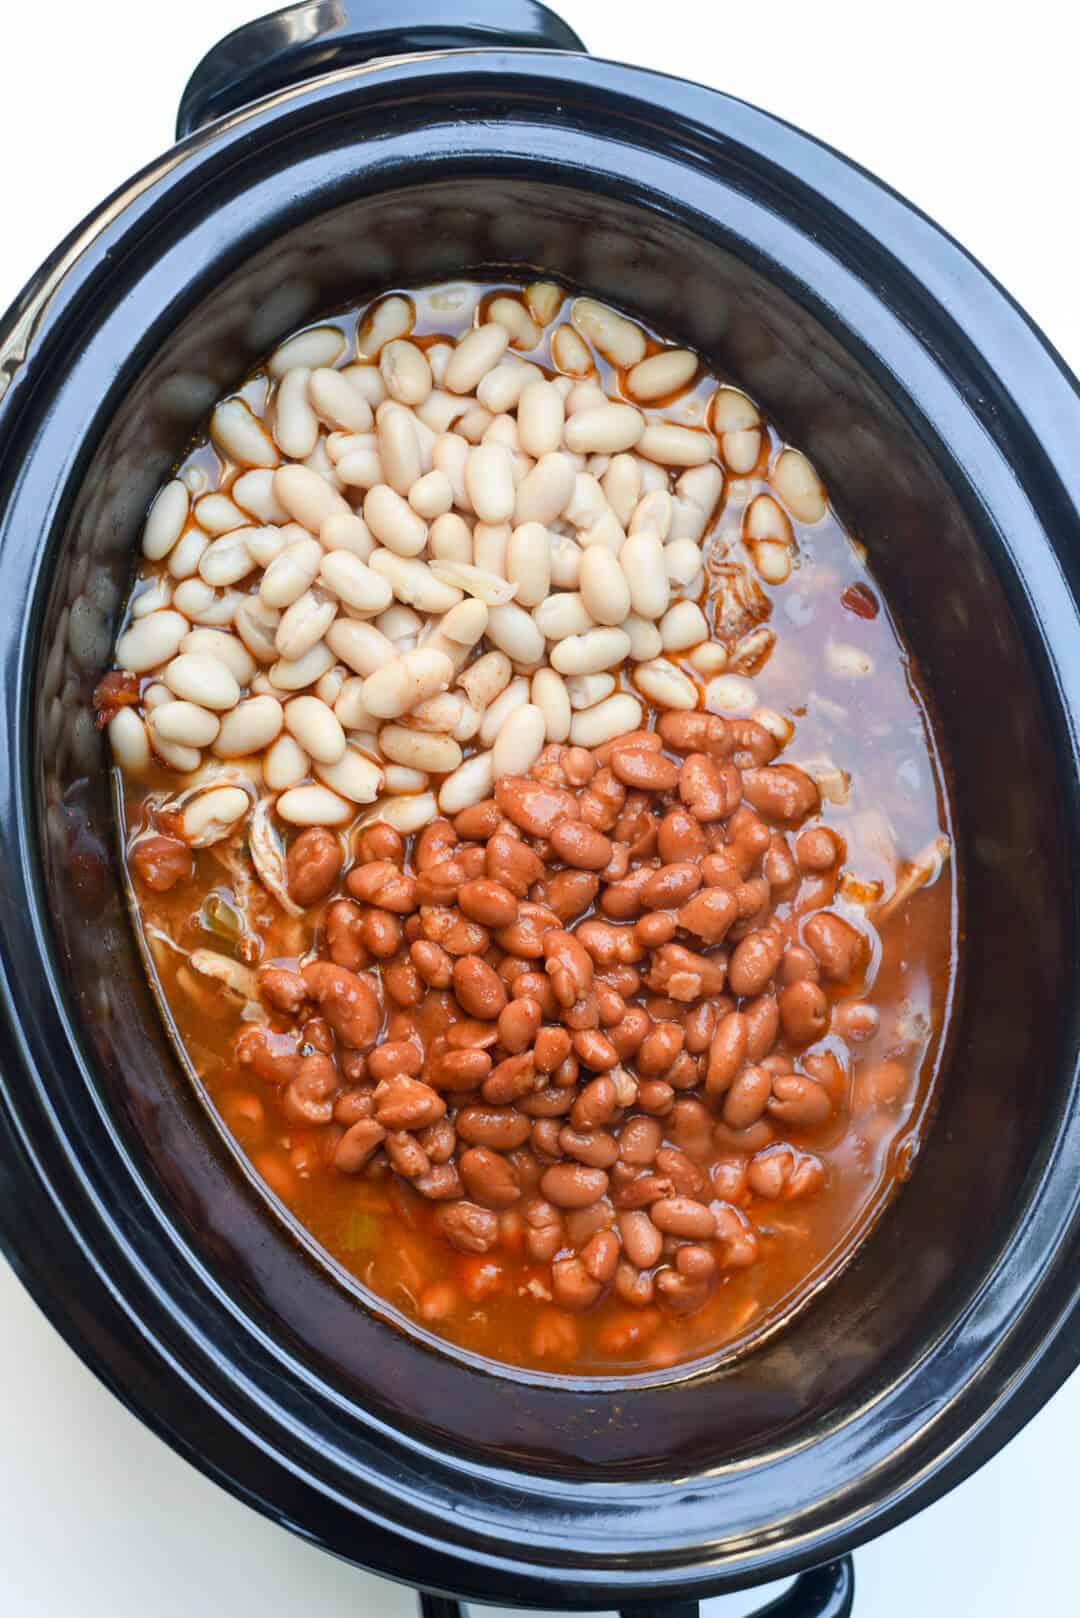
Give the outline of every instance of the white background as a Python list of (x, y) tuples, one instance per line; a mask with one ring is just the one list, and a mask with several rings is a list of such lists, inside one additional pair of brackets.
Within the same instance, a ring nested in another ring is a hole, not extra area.
[[(706, 81), (784, 117), (851, 155), (922, 207), (977, 255), (1039, 322), (1074, 368), (1080, 371), (1080, 302), (1077, 291), (1075, 40), (1063, 37), (1070, 9), (1050, 0), (1032, 0), (1007, 18), (974, 3), (913, 0), (887, 11), (864, 0), (774, 0), (766, 6), (725, 6), (721, 0), (567, 0), (559, 9), (595, 52)], [(0, 1264), (0, 1609), (7, 1618), (248, 1618), (403, 1618), (415, 1609), (411, 1594), (339, 1564), (242, 1508), (167, 1450), (95, 1383)], [(264, 8), (244, 0), (188, 0), (163, 6), (140, 0), (63, 0), (2, 8), (0, 308), (4, 307), (63, 234), (104, 196), (167, 145), (186, 75), (214, 41)], [(1075, 1455), (1080, 1434), (1080, 1380), (1074, 1379), (1004, 1454), (937, 1506), (857, 1555), (858, 1618), (998, 1618), (1075, 1609)], [(709, 1618), (740, 1618), (764, 1596), (709, 1603)], [(439, 7), (467, 17), (468, 0)]]

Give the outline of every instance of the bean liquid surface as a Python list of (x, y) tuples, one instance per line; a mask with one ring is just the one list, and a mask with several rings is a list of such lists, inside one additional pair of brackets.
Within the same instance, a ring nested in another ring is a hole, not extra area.
[[(262, 820), (201, 846), (182, 818), (220, 767), (202, 759), (180, 774), (159, 756), (122, 772), (123, 835), (136, 923), (146, 960), (193, 1078), (286, 1217), (293, 1217), (337, 1267), (414, 1326), (488, 1358), (527, 1370), (581, 1376), (631, 1376), (748, 1350), (835, 1276), (910, 1175), (933, 1109), (954, 986), (959, 923), (943, 766), (914, 669), (868, 563), (832, 512), (803, 523), (789, 510), (790, 543), (748, 532), (748, 510), (758, 496), (777, 497), (770, 477), (784, 444), (767, 423), (728, 429), (715, 419), (718, 376), (703, 363), (671, 394), (640, 401), (649, 418), (715, 433), (723, 491), (701, 539), (705, 569), (692, 599), (704, 612), (715, 657), (701, 645), (664, 647), (663, 658), (694, 681), (696, 709), (668, 708), (629, 659), (612, 669), (610, 692), (636, 696), (643, 731), (660, 729), (662, 784), (637, 786), (631, 760), (622, 767), (631, 809), (656, 822), (690, 804), (694, 749), (672, 744), (672, 720), (691, 712), (750, 722), (774, 740), (764, 764), (736, 746), (743, 808), (795, 864), (787, 881), (763, 850), (739, 873), (745, 894), (720, 947), (681, 924), (736, 807), (665, 861), (656, 853), (654, 826), (634, 868), (690, 868), (671, 882), (670, 900), (620, 918), (603, 908), (609, 870), (582, 908), (557, 917), (566, 931), (594, 921), (637, 930), (645, 952), (635, 963), (594, 960), (595, 985), (642, 1010), (652, 1032), (671, 1025), (678, 1050), (614, 1065), (633, 1081), (626, 1100), (597, 1126), (618, 1154), (536, 1130), (544, 1112), (485, 1099), (491, 1069), (514, 1055), (499, 1041), (446, 1043), (455, 1025), (485, 1021), (489, 974), (511, 1007), (514, 953), (493, 936), (509, 924), (504, 885), (490, 876), (490, 828), (452, 841), (480, 851), (464, 872), (481, 946), (461, 982), (417, 978), (421, 912), (359, 894), (379, 841), (359, 844), (366, 808), (329, 827), (281, 819), (265, 780), (268, 754), (227, 765), (250, 800), (262, 800)], [(327, 944), (331, 908), (347, 901), (364, 917), (356, 970), (377, 987), (373, 1043), (342, 1038), (325, 1000), (289, 1002), (310, 963), (345, 959)], [(719, 1013), (743, 1012), (763, 994), (790, 1009), (757, 1065), (742, 1056), (744, 1114), (731, 1085), (708, 1094), (707, 1067)], [(423, 352), (480, 325), (497, 297), (520, 300), (520, 289), (467, 283), (402, 293), (416, 309), (411, 339)], [(341, 1146), (349, 1132), (375, 1116), (370, 1095), (383, 1076), (430, 1079), (446, 1110), (432, 1121), (380, 1127), (366, 1156), (362, 1129), (353, 1164)], [(548, 904), (558, 871), (596, 872), (619, 830), (601, 828), (599, 846), (564, 828), (522, 838), (539, 852), (542, 873), (515, 902)], [(603, 745), (571, 747), (572, 736), (505, 778), (560, 783), (579, 805), (597, 771), (611, 770)], [(649, 986), (650, 971), (672, 941), (709, 961), (723, 958), (724, 988), (686, 998)], [(747, 771), (794, 765), (817, 789), (808, 813), (747, 810)], [(201, 440), (177, 472), (193, 495), (227, 494), (249, 467)], [(777, 962), (753, 995), (733, 992), (731, 962), (747, 930), (779, 939)], [(834, 1074), (826, 1116), (773, 1110), (783, 1079)], [(577, 1042), (575, 1097), (596, 1077), (616, 1069), (582, 1035), (605, 1035), (604, 1018), (568, 1031)], [(470, 1142), (459, 1132), (448, 1150), (438, 1126), (500, 1109), (486, 1154), (462, 1163)], [(832, 970), (833, 940), (813, 917), (835, 917), (855, 929), (863, 952), (852, 971)], [(251, 839), (266, 838), (285, 859), (286, 909), (251, 859)], [(672, 1165), (675, 1177), (656, 1220), (624, 1188)], [(592, 352), (593, 379), (611, 397), (632, 402), (630, 368)], [(431, 1076), (449, 1048), (489, 1052), (470, 1088), (467, 1058), (452, 1086)], [(276, 382), (263, 371), (238, 394), (257, 418), (272, 421)], [(551, 335), (567, 325), (566, 304), (522, 357), (560, 375)], [(344, 338), (338, 367), (354, 361), (365, 309), (322, 322)], [(416, 881), (424, 829), (403, 832), (390, 862)], [(142, 562), (130, 607), (167, 575), (167, 559)], [(424, 1193), (424, 1175), (446, 1166), (459, 1172), (457, 1196)], [(541, 1203), (555, 1204), (559, 1243), (543, 1257)], [(445, 1210), (470, 1205), (486, 1213), (476, 1238)], [(760, 431), (750, 471), (731, 436)], [(506, 1036), (539, 1049), (526, 1011)], [(675, 1072), (667, 1110), (647, 1085)], [(449, 771), (428, 770), (417, 790), (437, 792)], [(159, 669), (137, 676), (141, 714)], [(756, 1111), (748, 1064), (772, 1098)], [(301, 1097), (294, 1084), (297, 1059), (314, 1077)], [(421, 1054), (379, 1064), (404, 1041)], [(104, 719), (115, 714), (118, 688), (99, 699)], [(665, 352), (662, 339), (645, 333), (645, 357)], [(544, 957), (520, 957), (519, 966), (545, 974)], [(567, 1028), (545, 1005), (543, 1028)], [(590, 758), (584, 783), (570, 751)], [(456, 892), (430, 903), (457, 912)], [(419, 1144), (427, 1158), (420, 1175), (410, 1157)], [(303, 835), (309, 859), (288, 862)], [(476, 738), (460, 745), (466, 760), (480, 749)], [(601, 1175), (600, 1197), (590, 1196), (589, 1175)]]

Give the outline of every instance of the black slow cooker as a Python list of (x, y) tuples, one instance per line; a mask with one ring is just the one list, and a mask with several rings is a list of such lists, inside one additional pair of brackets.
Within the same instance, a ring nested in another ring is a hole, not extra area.
[[(1043, 337), (985, 272), (925, 218), (858, 167), (771, 116), (700, 86), (586, 56), (571, 30), (529, 0), (468, 0), (461, 20), (431, 0), (307, 0), (235, 33), (202, 62), (183, 97), (178, 144), (99, 207), (42, 267), (0, 325), (0, 838), (0, 1106), (3, 1246), (26, 1285), (84, 1361), (167, 1442), (240, 1498), (331, 1552), (433, 1592), (505, 1603), (689, 1614), (700, 1597), (802, 1571), (779, 1613), (805, 1616), (851, 1610), (850, 1548), (927, 1504), (1007, 1442), (1080, 1358), (1080, 1114), (1077, 1107), (1077, 721), (1080, 716), (1080, 402), (1075, 381)], [(870, 557), (923, 670), (952, 761), (965, 905), (963, 977), (940, 1113), (909, 1185), (849, 1270), (784, 1333), (738, 1363), (644, 1389), (537, 1382), (430, 1348), (349, 1297), (268, 1208), (167, 1045), (134, 948), (113, 848), (110, 777), (88, 699), (108, 659), (143, 511), (215, 397), (296, 324), (392, 284), (544, 271), (609, 298), (713, 356), (812, 457)]]

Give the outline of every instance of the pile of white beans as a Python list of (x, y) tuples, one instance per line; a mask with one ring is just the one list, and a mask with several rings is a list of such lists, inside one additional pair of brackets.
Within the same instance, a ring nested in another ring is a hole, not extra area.
[[(641, 726), (649, 709), (726, 708), (738, 647), (709, 629), (706, 549), (728, 478), (765, 477), (769, 488), (747, 504), (740, 527), (744, 561), (769, 586), (787, 579), (796, 555), (791, 519), (814, 524), (827, 512), (823, 485), (800, 451), (773, 447), (756, 408), (744, 394), (709, 380), (696, 353), (652, 344), (637, 323), (584, 296), (571, 300), (552, 282), (484, 300), (475, 292), (471, 326), (457, 339), (411, 340), (417, 313), (412, 297), (392, 293), (373, 304), (358, 324), (355, 356), (338, 326), (315, 326), (285, 340), (269, 359), (260, 397), (249, 388), (217, 404), (208, 431), (221, 466), (216, 487), (194, 463), (160, 490), (146, 519), (141, 572), (115, 653), (118, 668), (140, 677), (140, 703), (117, 710), (107, 726), (115, 760), (129, 775), (143, 775), (155, 757), (194, 783), (213, 773), (203, 755), (241, 767), (255, 789), (275, 795), (277, 815), (294, 826), (345, 826), (359, 813), (409, 832), (490, 796), (495, 778), (527, 771), (548, 742), (594, 747)], [(233, 789), (212, 834), (226, 836), (250, 809), (250, 794)], [(681, 394), (711, 390), (697, 426), (669, 419)]]

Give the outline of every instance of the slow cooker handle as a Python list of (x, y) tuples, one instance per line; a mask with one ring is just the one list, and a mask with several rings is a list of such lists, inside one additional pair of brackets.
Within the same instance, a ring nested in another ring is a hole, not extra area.
[[(852, 1557), (849, 1555), (800, 1575), (790, 1590), (754, 1614), (750, 1618), (851, 1618), (854, 1596), (854, 1570)], [(699, 1603), (671, 1601), (638, 1605), (620, 1610), (620, 1618), (699, 1618)], [(466, 1618), (466, 1609), (454, 1599), (420, 1592), (420, 1618)], [(476, 1612), (476, 1618), (482, 1618), (482, 1608)]]
[(238, 28), (212, 48), (199, 63), (185, 87), (177, 119), (178, 140), (245, 105), (310, 78), (386, 56), (472, 47), (510, 47), (584, 52), (585, 46), (573, 30), (538, 0), (465, 0), (460, 6), (445, 0), (305, 0)]

